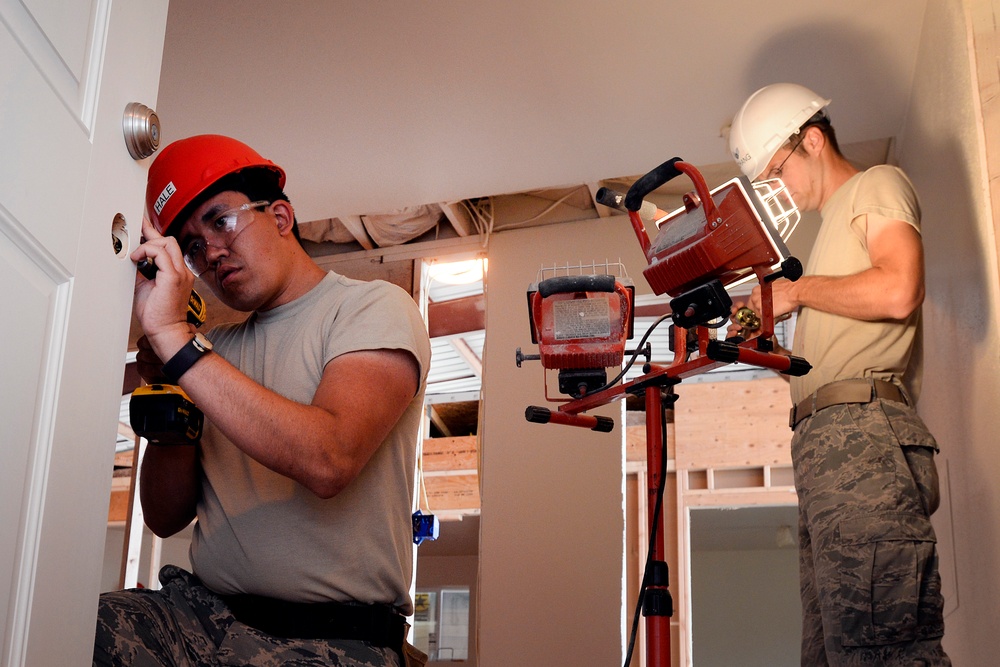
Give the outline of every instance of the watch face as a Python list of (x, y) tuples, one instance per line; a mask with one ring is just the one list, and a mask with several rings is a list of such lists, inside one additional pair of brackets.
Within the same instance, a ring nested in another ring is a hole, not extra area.
[(200, 333), (196, 333), (195, 338), (191, 341), (201, 352), (205, 352), (211, 350), (213, 346), (211, 342), (207, 337)]

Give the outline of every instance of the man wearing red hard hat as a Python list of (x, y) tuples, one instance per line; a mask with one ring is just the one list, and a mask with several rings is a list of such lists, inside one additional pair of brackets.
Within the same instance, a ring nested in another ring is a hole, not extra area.
[[(412, 509), (416, 448), (430, 353), (425, 326), (411, 295), (389, 283), (355, 281), (320, 268), (298, 241), (294, 211), (284, 191), (286, 172), (242, 142), (220, 135), (200, 135), (167, 145), (150, 167), (146, 198), (148, 219), (143, 226), (144, 240), (131, 259), (155, 264), (155, 277), (137, 282), (134, 311), (144, 333), (136, 360), (144, 380), (178, 384), (205, 414), (204, 434), (196, 445), (149, 444), (141, 466), (141, 499), (145, 522), (155, 534), (166, 538), (195, 521), (190, 554), (192, 573), (168, 564), (159, 573), (162, 587), (102, 594), (93, 664), (403, 665), (405, 617), (412, 613)], [(244, 321), (215, 327), (205, 337), (187, 322), (187, 303), (197, 274), (225, 305), (250, 314)]]

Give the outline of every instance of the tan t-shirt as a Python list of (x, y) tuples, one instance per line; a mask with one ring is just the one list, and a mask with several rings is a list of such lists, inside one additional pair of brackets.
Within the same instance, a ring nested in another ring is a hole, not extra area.
[[(802, 307), (794, 332), (793, 353), (806, 359), (813, 367), (806, 376), (790, 379), (792, 400), (795, 405), (823, 385), (836, 380), (871, 377), (901, 383), (915, 402), (919, 391), (920, 371), (920, 355), (912, 352), (919, 341), (920, 321), (919, 308), (906, 320), (861, 321)], [(896, 167), (881, 165), (855, 175), (836, 191), (821, 209), (822, 223), (804, 274), (836, 276), (853, 274), (871, 268), (866, 239), (866, 214), (871, 213), (906, 222), (920, 232), (920, 209), (916, 192), (906, 175)]]
[(408, 614), (412, 609), (409, 590), (412, 573), (412, 505), (417, 437), (431, 352), (425, 326), (413, 299), (405, 291), (389, 283), (353, 281), (331, 272), (312, 290), (294, 302), (251, 316), (246, 322), (214, 328), (210, 335), (216, 351), (258, 383), (292, 400), (310, 404), (327, 362), (352, 350), (399, 349), (410, 351), (420, 366), (420, 388), (389, 435), (357, 477), (336, 497), (322, 500), (301, 485), (247, 457), (212, 425), (207, 423), (201, 445), (203, 473), (202, 491), (190, 554), (194, 571), (209, 588), (220, 593), (252, 593), (293, 601), (310, 602), (331, 600), (390, 603)]

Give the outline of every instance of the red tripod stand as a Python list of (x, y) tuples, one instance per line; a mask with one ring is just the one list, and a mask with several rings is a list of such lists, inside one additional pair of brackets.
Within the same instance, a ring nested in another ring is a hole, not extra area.
[[(727, 364), (740, 363), (800, 376), (812, 368), (804, 359), (775, 353), (771, 339), (774, 333), (772, 282), (781, 276), (796, 281), (801, 275), (801, 264), (787, 253), (771, 208), (755, 194), (757, 189), (742, 177), (715, 189), (720, 201), (717, 206), (701, 175), (692, 165), (674, 158), (639, 179), (624, 197), (603, 188), (597, 199), (610, 207), (623, 204), (649, 265), (643, 274), (656, 294), (670, 293), (674, 358), (669, 365), (646, 364), (640, 377), (618, 384), (625, 371), (608, 383), (605, 369), (621, 365), (632, 330), (632, 285), (609, 275), (556, 276), (533, 285), (528, 294), (532, 339), (539, 347), (539, 356), (526, 356), (517, 349), (517, 366), (525, 359), (539, 359), (545, 369), (559, 369), (559, 391), (572, 397), (555, 410), (530, 405), (524, 414), (529, 422), (571, 425), (608, 433), (614, 428), (612, 419), (585, 412), (632, 394), (645, 398), (647, 465), (647, 497), (650, 543), (639, 604), (646, 621), (648, 667), (669, 667), (671, 660), (669, 620), (673, 613), (661, 525), (662, 496), (666, 472), (667, 409), (676, 400), (672, 387), (686, 378)], [(732, 303), (724, 287), (754, 275), (760, 284), (762, 306), (755, 338), (719, 340), (713, 334), (729, 316)], [(683, 172), (695, 183), (696, 191), (685, 196), (685, 207), (663, 220), (655, 242), (649, 240), (640, 211), (663, 213), (642, 200), (650, 191)], [(641, 353), (645, 337), (633, 354), (632, 361)]]
[[(526, 408), (526, 419), (533, 422), (562, 424), (600, 431), (610, 431), (613, 425), (608, 418), (586, 414), (590, 410), (632, 394), (644, 397), (647, 468), (646, 484), (650, 542), (640, 601), (646, 629), (646, 664), (650, 667), (669, 667), (671, 659), (670, 636), (670, 618), (674, 612), (668, 586), (668, 569), (665, 556), (662, 522), (662, 496), (666, 473), (666, 432), (672, 421), (667, 414), (677, 397), (672, 388), (683, 379), (732, 362), (711, 358), (721, 354), (733, 360), (790, 374), (807, 371), (808, 363), (775, 353), (755, 349), (757, 339), (741, 342), (722, 342), (711, 339), (709, 328), (698, 326), (695, 331), (699, 356), (693, 358), (688, 339), (689, 331), (681, 328), (674, 329), (675, 360), (668, 366), (647, 365), (645, 374), (628, 382), (611, 386), (563, 404), (556, 411), (534, 405)], [(762, 328), (766, 331), (774, 326), (765, 322)], [(766, 289), (765, 301), (770, 301), (770, 290)]]

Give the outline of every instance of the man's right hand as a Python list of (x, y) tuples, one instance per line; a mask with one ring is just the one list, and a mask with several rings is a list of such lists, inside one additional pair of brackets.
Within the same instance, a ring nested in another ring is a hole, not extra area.
[(193, 330), (187, 320), (187, 313), (194, 277), (185, 264), (175, 238), (162, 236), (147, 219), (143, 219), (143, 241), (131, 255), (131, 259), (137, 263), (144, 259), (153, 263), (157, 270), (154, 279), (137, 277), (133, 306), (134, 312), (150, 345), (163, 358), (168, 358), (188, 341)]

